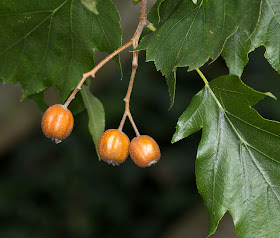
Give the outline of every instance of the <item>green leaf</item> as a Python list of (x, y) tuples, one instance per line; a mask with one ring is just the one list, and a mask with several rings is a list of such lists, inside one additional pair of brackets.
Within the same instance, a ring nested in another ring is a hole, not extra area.
[(95, 14), (97, 14), (95, 15), (99, 14), (98, 10), (97, 9), (97, 4), (96, 0), (81, 0), (82, 3), (91, 11)]
[(98, 142), (105, 129), (105, 114), (104, 109), (102, 104), (96, 97), (92, 95), (88, 87), (89, 86), (84, 85), (82, 88), (81, 92), (83, 100), (87, 110), (89, 118), (89, 130), (92, 136), (94, 144), (95, 144), (96, 151), (99, 158), (100, 159), (98, 151)]
[(204, 200), (208, 211), (209, 221), (209, 235), (214, 233), (220, 220), (228, 209), (232, 216), (238, 237), (248, 237), (261, 238), (266, 237), (279, 238), (280, 202), (280, 123), (262, 118), (251, 106), (266, 97), (267, 94), (255, 91), (247, 86), (236, 76), (223, 76), (210, 82), (209, 86), (205, 86), (199, 93), (195, 95), (188, 109), (183, 113), (178, 122), (176, 132), (173, 137), (173, 142), (180, 140), (203, 128), (201, 140), (198, 149), (196, 163), (196, 176), (198, 189)]
[[(163, 2), (159, 1), (160, 5), (160, 16), (169, 17), (160, 22), (159, 26), (153, 21), (158, 31), (145, 36), (141, 42), (138, 49), (143, 50), (147, 50), (147, 61), (154, 61), (157, 69), (161, 71), (165, 76), (171, 76), (170, 80), (175, 85), (175, 79), (171, 73), (176, 72), (176, 68), (188, 66), (190, 71), (200, 67), (210, 59), (216, 59), (220, 54), (226, 40), (239, 28), (250, 33), (255, 30), (259, 15), (261, 0), (253, 0), (249, 1), (239, 0), (234, 1), (230, 0), (222, 0), (210, 1), (200, 0), (196, 6), (192, 1), (176, 0), (166, 0)], [(174, 86), (168, 89), (171, 97), (171, 104), (173, 103), (175, 93)], [(153, 10), (153, 16), (149, 17), (152, 19), (158, 18), (156, 11)]]
[(150, 22), (154, 22), (155, 24), (160, 22), (161, 21), (160, 16), (160, 8), (161, 4), (166, 0), (158, 0), (156, 3), (151, 9), (148, 15), (148, 20), (149, 18)]
[(256, 48), (262, 45), (266, 47), (266, 51), (265, 56), (268, 61), (274, 69), (280, 73), (280, 45), (279, 41), (280, 35), (280, 2), (277, 0), (263, 0), (262, 4), (260, 20), (254, 33), (250, 36), (247, 34), (242, 32), (238, 32), (234, 35), (226, 42), (222, 55), (226, 62), (229, 68), (231, 73), (240, 76), (242, 73), (245, 66), (248, 62), (248, 54)]
[(139, 0), (133, 0), (133, 4), (135, 5), (139, 3), (141, 1)]
[(251, 39), (248, 33), (240, 30), (238, 30), (233, 36), (228, 39), (222, 52), (222, 55), (225, 60), (227, 65), (229, 69), (229, 73), (241, 77), (244, 68), (248, 62), (249, 61), (248, 57), (248, 53), (252, 47), (251, 43)]
[(112, 52), (116, 49), (121, 46), (122, 32), (120, 25), (120, 19), (118, 11), (111, 0), (100, 0), (96, 1), (99, 14), (96, 15), (90, 11), (82, 4), (80, 0), (61, 0), (53, 1), (45, 0), (39, 1), (31, 0), (27, 1), (19, 0), (1, 0), (0, 5), (0, 78), (7, 83), (14, 83), (19, 81), (22, 85), (23, 97), (40, 92), (50, 86), (55, 85), (61, 93), (61, 100), (64, 101), (72, 90), (82, 78), (82, 74), (93, 68), (94, 64), (94, 53), (95, 49), (107, 52)]

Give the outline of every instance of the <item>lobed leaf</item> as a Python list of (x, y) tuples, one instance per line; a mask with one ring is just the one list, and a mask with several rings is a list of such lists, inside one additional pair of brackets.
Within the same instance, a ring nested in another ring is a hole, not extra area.
[(18, 0), (1, 0), (0, 5), (0, 78), (6, 83), (10, 83), (21, 82), (23, 93), (22, 98), (42, 91), (48, 87), (53, 85), (57, 87), (61, 93), (61, 100), (64, 101), (67, 97), (72, 89), (76, 86), (82, 77), (82, 74), (90, 70), (94, 65), (94, 53), (95, 49), (107, 52), (112, 52), (116, 49), (121, 46), (122, 32), (120, 25), (120, 19), (118, 11), (111, 0), (96, 0), (99, 13), (100, 14), (96, 15), (90, 11), (82, 4), (80, 0), (46, 0), (38, 1), (32, 0), (28, 1)]
[[(211, 58), (214, 60), (220, 55), (226, 40), (240, 28), (245, 31), (251, 33), (256, 27), (259, 15), (261, 0), (254, 0), (250, 1), (238, 0), (234, 1), (230, 0), (222, 0), (210, 1), (202, 0), (198, 1), (196, 6), (191, 0), (158, 0), (155, 8), (160, 9), (160, 15), (166, 18), (159, 24), (153, 22), (159, 30), (144, 37), (138, 49), (147, 51), (147, 61), (154, 61), (157, 69), (161, 71), (167, 78), (171, 100), (171, 104), (173, 103), (175, 94), (176, 72), (176, 68), (188, 66), (190, 70), (200, 67)], [(150, 20), (158, 19), (157, 13), (153, 8)]]
[(234, 35), (226, 42), (222, 55), (226, 62), (229, 68), (231, 73), (236, 75), (241, 76), (244, 68), (248, 62), (248, 54), (256, 48), (262, 45), (266, 47), (266, 51), (265, 56), (268, 61), (275, 70), (280, 74), (280, 45), (279, 41), (280, 35), (280, 2), (277, 0), (263, 0), (262, 3), (260, 19), (257, 26), (255, 32), (251, 35), (244, 33), (238, 32)]
[(241, 77), (244, 68), (248, 62), (249, 61), (248, 57), (248, 53), (250, 50), (252, 46), (251, 38), (250, 38), (249, 34), (239, 29), (235, 34), (228, 39), (222, 52), (222, 57), (224, 58), (229, 69), (229, 73), (233, 75), (235, 75)]
[(105, 129), (105, 114), (103, 106), (101, 102), (93, 95), (91, 93), (88, 87), (89, 86), (84, 85), (82, 88), (81, 92), (84, 103), (87, 110), (88, 115), (89, 119), (89, 130), (92, 136), (94, 144), (95, 144), (96, 152), (99, 158), (100, 159), (98, 151), (98, 142)]
[(268, 94), (255, 91), (247, 86), (236, 76), (223, 76), (212, 81), (194, 96), (190, 105), (179, 119), (175, 133), (173, 137), (173, 142), (179, 141), (202, 128), (202, 137), (198, 149), (196, 163), (196, 173), (197, 187), (205, 202), (209, 218), (209, 235), (214, 233), (220, 220), (228, 209), (232, 216), (236, 229), (237, 237), (249, 237), (260, 238), (265, 237), (278, 238), (280, 234), (279, 225), (280, 211), (280, 123), (262, 118), (251, 106), (265, 98)]

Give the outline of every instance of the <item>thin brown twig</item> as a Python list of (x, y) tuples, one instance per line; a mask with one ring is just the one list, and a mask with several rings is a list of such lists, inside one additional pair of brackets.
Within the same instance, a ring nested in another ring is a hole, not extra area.
[[(138, 58), (139, 52), (134, 50), (133, 55), (132, 66), (132, 70), (129, 84), (128, 88), (127, 93), (124, 99), (125, 105), (125, 110), (121, 121), (118, 130), (122, 131), (126, 118), (127, 117), (128, 117), (134, 130), (136, 134), (136, 136), (140, 136), (140, 134), (137, 128), (130, 111), (130, 99), (134, 81), (138, 64)], [(141, 36), (143, 30), (149, 23), (147, 20), (147, 5), (146, 0), (141, 0), (140, 4), (140, 18), (138, 26), (134, 35), (132, 39), (133, 43), (133, 49), (137, 48), (140, 36)]]
[(65, 107), (67, 108), (71, 102), (75, 97), (76, 93), (80, 90), (81, 90), (81, 87), (87, 78), (91, 76), (92, 77), (94, 78), (97, 71), (109, 61), (121, 52), (126, 49), (132, 45), (133, 45), (133, 41), (131, 39), (130, 41), (115, 51), (109, 55), (104, 59), (90, 71), (84, 74), (81, 80), (77, 86), (73, 91), (64, 104)]
[[(141, 0), (140, 5), (140, 20), (134, 35), (130, 41), (109, 55), (90, 71), (84, 74), (81, 80), (77, 86), (73, 91), (64, 104), (65, 107), (68, 107), (71, 102), (75, 97), (77, 93), (81, 88), (86, 79), (90, 76), (94, 78), (98, 70), (102, 67), (115, 56), (117, 55), (132, 45), (134, 50), (138, 45), (139, 39), (142, 33), (143, 29), (147, 26), (151, 24), (147, 19), (147, 0)], [(136, 72), (138, 65), (138, 56), (139, 52), (135, 51), (133, 53), (132, 67), (132, 71), (128, 88), (126, 96), (124, 99), (125, 103), (125, 110), (121, 121), (118, 130), (122, 131), (126, 118), (128, 117), (137, 136), (141, 136), (134, 122), (129, 108), (130, 102), (130, 98), (132, 90)]]
[(140, 134), (137, 128), (130, 111), (130, 98), (132, 90), (138, 64), (138, 52), (133, 52), (132, 70), (129, 84), (128, 88), (127, 93), (124, 99), (125, 105), (125, 109), (122, 120), (121, 121), (118, 130), (122, 131), (126, 118), (127, 117), (128, 117), (135, 132), (137, 136), (140, 136)]

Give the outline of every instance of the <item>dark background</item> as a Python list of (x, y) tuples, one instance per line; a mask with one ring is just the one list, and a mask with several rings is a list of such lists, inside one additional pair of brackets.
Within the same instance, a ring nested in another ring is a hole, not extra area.
[[(187, 107), (195, 93), (202, 89), (204, 83), (195, 72), (189, 72), (185, 69), (178, 69), (176, 97), (173, 108), (168, 110), (170, 104), (167, 85), (160, 72), (156, 71), (153, 63), (145, 63), (145, 56), (142, 52), (131, 100), (131, 110), (135, 121), (141, 134), (147, 134), (155, 138), (161, 148), (162, 158), (156, 165), (145, 169), (139, 168), (128, 158), (126, 162), (117, 168), (98, 160), (92, 140), (87, 128), (88, 120), (86, 112), (75, 115), (75, 127), (69, 138), (57, 145), (43, 136), (40, 126), (42, 113), (33, 102), (26, 100), (20, 102), (21, 90), (19, 85), (0, 85), (0, 238), (45, 238), (68, 237), (72, 238), (109, 237), (153, 238), (158, 237), (170, 238), (185, 237), (207, 237), (207, 215), (201, 198), (196, 188), (194, 169), (195, 157), (201, 134), (197, 133), (175, 144), (170, 143), (178, 118)], [(96, 78), (92, 83), (92, 91), (103, 103), (106, 114), (106, 129), (118, 127), (124, 110), (123, 99), (126, 93), (131, 67), (131, 53), (123, 53), (122, 58), (124, 76), (122, 81), (114, 63), (110, 63), (97, 73)], [(257, 90), (272, 92), (276, 97), (280, 98), (280, 77), (270, 66), (263, 56), (265, 48), (260, 48), (250, 54), (250, 62), (246, 67), (242, 78), (245, 83)], [(123, 0), (117, 4), (120, 8), (125, 33), (124, 43), (130, 38), (138, 20), (135, 16), (138, 7), (128, 5), (128, 9), (123, 8)], [(280, 120), (280, 103), (270, 98), (267, 98), (254, 107), (266, 118)], [(201, 69), (209, 80), (228, 73), (224, 62), (220, 57), (216, 62)], [(220, 224), (217, 233), (212, 237), (235, 237), (231, 216), (227, 214)], [(49, 105), (59, 102), (57, 92), (51, 88), (45, 94)], [(124, 130), (131, 140), (135, 135), (127, 120)], [(97, 62), (107, 54), (99, 54), (95, 57)]]

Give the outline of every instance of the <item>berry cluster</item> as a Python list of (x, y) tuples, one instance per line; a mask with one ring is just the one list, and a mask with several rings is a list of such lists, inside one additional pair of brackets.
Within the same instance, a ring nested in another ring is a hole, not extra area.
[(104, 132), (100, 138), (98, 144), (98, 149), (101, 159), (112, 165), (118, 165), (126, 160), (129, 154), (134, 163), (140, 167), (147, 167), (153, 164), (157, 163), (161, 155), (159, 147), (156, 141), (152, 137), (145, 135), (141, 135), (136, 137), (130, 142), (128, 136), (121, 131), (117, 129), (109, 129)]
[[(124, 99), (125, 105), (125, 109), (124, 114), (118, 129), (110, 129), (104, 132), (100, 138), (98, 144), (98, 152), (101, 159), (113, 165), (118, 165), (124, 162), (127, 158), (129, 153), (133, 161), (140, 167), (147, 167), (158, 162), (161, 155), (159, 147), (155, 140), (151, 137), (146, 135), (140, 135), (131, 115), (129, 107), (131, 93), (138, 63), (138, 51), (133, 51), (132, 66), (131, 76), (126, 96)], [(80, 90), (83, 84), (88, 77), (95, 77), (96, 72), (105, 64), (121, 52), (131, 46), (136, 49), (138, 45), (139, 39), (144, 28), (147, 27), (153, 31), (155, 30), (154, 26), (147, 20), (147, 10), (146, 1), (142, 0), (140, 8), (140, 20), (135, 33), (131, 40), (109, 55), (90, 71), (84, 74), (81, 80), (77, 86), (73, 91), (67, 100), (64, 105), (58, 104), (52, 106), (44, 113), (42, 121), (42, 129), (45, 135), (53, 139), (57, 144), (67, 137), (68, 137), (72, 130), (74, 121), (72, 113), (67, 108), (70, 103), (75, 97), (76, 93)], [(137, 136), (130, 142), (128, 136), (122, 132), (122, 131), (126, 118), (128, 118)]]
[[(127, 158), (129, 153), (134, 163), (140, 167), (147, 167), (153, 164), (157, 163), (161, 156), (160, 150), (158, 145), (156, 141), (151, 137), (146, 135), (141, 135), (137, 136), (130, 142), (128, 136), (119, 129), (107, 129), (102, 135), (99, 140), (98, 145), (98, 152), (102, 160), (110, 164), (114, 165), (118, 165), (124, 162)], [(63, 139), (67, 138), (73, 129), (74, 119), (71, 111), (64, 106), (60, 104), (56, 104), (48, 108), (44, 114), (41, 122), (42, 130), (46, 137), (50, 138), (56, 142), (54, 143), (60, 143)]]

